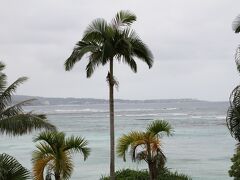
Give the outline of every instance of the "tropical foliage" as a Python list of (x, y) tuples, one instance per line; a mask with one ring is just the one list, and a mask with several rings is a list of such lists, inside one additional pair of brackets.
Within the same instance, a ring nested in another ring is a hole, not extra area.
[[(12, 102), (12, 96), (16, 90), (18, 86), (28, 79), (25, 77), (21, 77), (11, 84), (12, 85), (7, 86), (7, 77), (3, 70), (5, 69), (5, 65), (0, 61), (0, 133), (10, 135), (20, 135), (24, 134), (29, 133), (33, 130), (40, 129), (53, 130), (57, 129), (46, 120), (46, 116), (43, 114), (35, 114), (31, 112), (27, 113), (24, 112), (22, 106), (30, 103), (33, 100), (28, 100), (14, 104)], [(16, 159), (9, 155), (5, 154), (0, 154), (0, 180), (23, 180), (31, 178), (29, 171), (20, 164)]]
[(137, 66), (135, 57), (145, 62), (151, 69), (153, 61), (152, 53), (139, 37), (134, 30), (130, 29), (131, 24), (136, 20), (136, 16), (128, 11), (120, 11), (115, 17), (109, 25), (104, 19), (97, 19), (92, 22), (84, 32), (82, 40), (77, 43), (71, 55), (65, 62), (65, 69), (68, 71), (72, 69), (76, 62), (80, 61), (84, 55), (89, 54), (89, 59), (86, 68), (87, 78), (91, 77), (96, 67), (100, 65), (105, 65), (109, 63), (115, 59), (120, 62), (123, 62), (129, 65), (131, 69), (135, 72), (137, 72)]
[[(229, 129), (232, 136), (239, 142), (240, 142), (240, 85), (238, 85), (232, 92), (229, 99), (230, 105), (230, 106), (228, 109), (226, 120), (227, 121), (227, 125)], [(240, 170), (239, 172), (240, 166), (240, 156), (239, 143), (236, 152), (231, 159), (231, 160), (233, 163), (229, 172), (230, 177), (234, 177), (235, 180), (240, 179)], [(234, 21), (232, 26), (235, 33), (239, 33), (240, 31), (240, 16), (238, 16)], [(236, 51), (235, 57), (235, 61), (237, 66), (238, 71), (240, 72), (240, 47), (238, 47)]]
[(239, 33), (240, 31), (240, 15), (238, 15), (233, 22), (232, 27), (235, 33)]
[(240, 162), (239, 164), (240, 160), (240, 150), (238, 147), (236, 151), (236, 152), (231, 159), (231, 160), (233, 164), (230, 169), (229, 172), (230, 177), (234, 177), (235, 180), (239, 180), (240, 178)]
[(55, 127), (46, 120), (46, 116), (42, 114), (35, 114), (31, 112), (27, 113), (24, 112), (22, 108), (23, 105), (29, 104), (32, 100), (27, 100), (13, 105), (12, 102), (12, 96), (13, 94), (16, 90), (18, 86), (27, 80), (27, 78), (25, 77), (21, 77), (11, 84), (12, 85), (7, 86), (7, 76), (2, 72), (5, 68), (5, 66), (1, 61), (0, 63), (0, 133), (4, 134), (13, 135), (20, 135), (28, 133), (30, 133), (32, 130), (39, 129), (55, 130)]
[(230, 96), (230, 105), (228, 109), (227, 116), (226, 121), (227, 119), (227, 124), (230, 131), (230, 132), (235, 139), (239, 142), (240, 142), (240, 86), (237, 86), (232, 92)]
[(121, 11), (116, 14), (111, 23), (107, 23), (104, 19), (97, 19), (92, 22), (85, 31), (82, 39), (76, 45), (72, 53), (69, 58), (65, 62), (65, 70), (68, 71), (72, 69), (76, 62), (80, 61), (84, 55), (88, 55), (88, 63), (86, 67), (86, 72), (88, 79), (92, 75), (97, 66), (109, 64), (109, 71), (107, 76), (107, 80), (109, 85), (110, 121), (110, 173), (111, 179), (114, 179), (115, 164), (114, 155), (115, 157), (114, 128), (114, 86), (117, 82), (113, 74), (113, 61), (122, 62), (127, 64), (133, 71), (133, 72), (137, 72), (137, 66), (136, 59), (140, 59), (147, 64), (150, 69), (153, 63), (153, 57), (151, 52), (131, 27), (132, 23), (136, 20), (136, 16), (132, 13), (128, 11)]
[[(239, 142), (240, 142), (240, 86), (237, 86), (232, 92), (229, 99), (230, 103), (230, 107), (229, 107), (226, 120), (227, 120), (227, 124), (230, 131), (233, 137)], [(239, 33), (240, 31), (240, 15), (233, 21), (233, 25), (232, 26), (235, 33)], [(235, 60), (237, 67), (237, 68), (240, 73), (240, 49), (238, 46), (235, 56)]]
[(117, 146), (117, 152), (118, 156), (122, 157), (125, 162), (126, 160), (126, 152), (130, 149), (131, 156), (133, 161), (143, 161), (147, 162), (149, 170), (150, 178), (150, 180), (155, 180), (158, 176), (158, 174), (159, 170), (163, 169), (166, 161), (166, 158), (161, 148), (161, 140), (160, 138), (164, 135), (171, 135), (173, 130), (170, 124), (167, 122), (163, 120), (156, 120), (149, 124), (145, 132), (141, 131), (133, 131), (127, 134), (125, 134), (121, 137), (119, 138)]
[(11, 156), (7, 154), (0, 154), (0, 180), (23, 180), (30, 179), (31, 177), (30, 172), (19, 163), (16, 159)]
[(75, 153), (81, 153), (85, 161), (90, 153), (90, 149), (87, 147), (88, 143), (84, 138), (80, 137), (75, 137), (73, 136), (66, 138), (65, 133), (61, 132), (54, 131), (48, 132), (41, 132), (38, 136), (34, 138), (34, 142), (39, 142), (36, 146), (38, 148), (32, 153), (33, 170), (34, 180), (43, 180), (45, 174), (48, 179), (54, 174), (55, 179), (58, 180), (63, 179), (61, 180), (69, 179), (73, 171), (73, 167), (72, 154)]
[[(119, 180), (149, 180), (149, 174), (147, 170), (138, 170), (125, 169), (117, 171), (116, 172), (116, 179)], [(158, 176), (157, 180), (191, 180), (191, 178), (183, 174), (179, 174), (178, 172), (170, 172), (168, 169), (164, 168), (164, 169), (159, 171), (159, 178)], [(109, 177), (103, 177), (99, 179), (102, 180), (109, 180)]]

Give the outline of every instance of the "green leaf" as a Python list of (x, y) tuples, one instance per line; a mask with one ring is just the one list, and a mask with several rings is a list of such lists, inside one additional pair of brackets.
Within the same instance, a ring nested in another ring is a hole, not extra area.
[(239, 33), (240, 31), (240, 15), (238, 15), (233, 22), (232, 27), (235, 33)]
[(3, 180), (24, 180), (31, 179), (31, 177), (30, 172), (19, 163), (16, 159), (11, 156), (7, 154), (0, 154), (0, 179)]

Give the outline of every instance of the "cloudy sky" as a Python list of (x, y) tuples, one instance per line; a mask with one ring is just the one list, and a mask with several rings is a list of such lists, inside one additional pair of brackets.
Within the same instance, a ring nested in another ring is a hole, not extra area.
[(85, 68), (87, 59), (85, 58), (75, 66), (73, 70), (69, 72), (64, 71), (63, 63), (71, 53), (75, 43), (81, 39), (84, 30), (93, 19), (102, 17), (109, 21), (120, 10), (129, 10), (135, 13), (138, 19), (133, 27), (153, 52), (155, 61), (153, 68), (149, 70), (146, 65), (140, 62), (138, 64), (138, 73), (134, 74), (126, 65), (115, 63), (115, 75), (121, 84), (115, 98), (135, 99), (192, 98), (217, 101), (227, 100), (230, 92), (239, 82), (239, 75), (236, 69), (234, 59), (234, 52), (240, 41), (240, 34), (234, 34), (231, 28), (232, 21), (240, 12), (240, 0), (153, 0), (149, 1), (143, 0), (43, 0), (39, 1), (25, 0), (0, 0), (0, 58), (7, 66), (6, 72), (10, 83), (20, 76), (29, 76), (29, 80), (19, 88), (17, 94), (33, 95), (51, 97), (83, 97), (108, 98), (108, 87), (105, 79), (108, 67), (98, 67), (91, 79), (86, 79)]

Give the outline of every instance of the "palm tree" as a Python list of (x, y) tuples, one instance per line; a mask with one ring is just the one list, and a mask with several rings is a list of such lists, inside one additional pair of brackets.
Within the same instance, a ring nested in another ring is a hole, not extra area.
[(158, 175), (159, 170), (163, 169), (164, 166), (166, 161), (166, 158), (161, 148), (161, 142), (160, 138), (165, 134), (169, 136), (170, 135), (172, 134), (172, 130), (173, 130), (171, 126), (168, 122), (161, 120), (156, 120), (149, 124), (145, 132), (141, 131), (133, 131), (127, 134), (124, 134), (118, 141), (117, 148), (117, 152), (118, 156), (123, 158), (124, 161), (126, 161), (126, 152), (130, 149), (131, 156), (133, 161), (143, 161), (147, 162), (149, 170), (150, 178), (150, 180), (156, 180)]
[(97, 66), (101, 65), (105, 65), (109, 62), (109, 71), (107, 75), (107, 79), (109, 86), (109, 100), (110, 122), (110, 175), (111, 179), (114, 179), (115, 165), (114, 125), (114, 87), (117, 83), (113, 73), (113, 61), (123, 62), (129, 65), (135, 74), (137, 71), (136, 57), (144, 62), (151, 68), (153, 63), (153, 57), (151, 52), (135, 32), (134, 30), (130, 29), (131, 25), (136, 19), (135, 15), (128, 11), (119, 11), (116, 15), (112, 22), (108, 23), (103, 19), (97, 19), (92, 22), (88, 27), (84, 33), (83, 38), (76, 45), (71, 55), (65, 62), (65, 70), (69, 71), (72, 69), (76, 62), (80, 61), (84, 55), (89, 54), (89, 60), (86, 69), (87, 78), (90, 78), (94, 71)]
[(2, 71), (4, 70), (5, 66), (1, 61), (0, 64), (0, 133), (4, 134), (15, 135), (20, 135), (24, 134), (29, 133), (33, 130), (38, 129), (55, 130), (56, 128), (46, 120), (46, 116), (43, 114), (36, 114), (31, 112), (25, 113), (22, 108), (23, 105), (25, 105), (29, 104), (32, 100), (27, 100), (13, 105), (12, 100), (12, 96), (13, 94), (16, 90), (18, 86), (27, 80), (27, 78), (25, 77), (21, 77), (19, 78), (9, 86), (7, 88), (7, 77)]
[[(56, 130), (56, 128), (46, 120), (46, 116), (43, 114), (35, 114), (31, 112), (27, 113), (23, 112), (22, 106), (28, 104), (33, 100), (28, 100), (14, 104), (12, 102), (12, 95), (16, 90), (18, 86), (28, 79), (25, 77), (21, 77), (19, 78), (9, 86), (7, 86), (7, 76), (2, 72), (5, 68), (5, 65), (0, 61), (0, 133), (10, 135), (21, 135), (29, 133), (33, 130), (40, 129), (52, 130)], [(27, 169), (26, 169), (13, 157), (9, 155), (5, 154), (0, 154), (0, 180), (24, 180), (30, 178), (30, 174)]]
[(87, 147), (88, 143), (84, 138), (80, 137), (76, 137), (72, 136), (68, 138), (65, 137), (65, 133), (61, 132), (53, 131), (43, 132), (39, 134), (35, 139), (34, 137), (34, 142), (41, 141), (36, 145), (37, 149), (34, 151), (32, 156), (33, 168), (33, 173), (35, 180), (44, 180), (44, 171), (47, 173), (46, 177), (50, 178), (53, 174), (56, 180), (64, 179), (69, 179), (71, 175), (73, 170), (73, 166), (72, 155), (74, 153), (81, 153), (84, 158), (84, 162), (90, 154), (90, 149)]
[[(230, 105), (228, 109), (226, 120), (227, 121), (227, 125), (229, 129), (232, 136), (239, 142), (240, 142), (240, 85), (238, 85), (232, 92), (229, 99)], [(232, 26), (235, 33), (239, 33), (240, 31), (240, 15), (233, 21), (233, 25)], [(235, 54), (235, 60), (238, 71), (240, 72), (240, 47), (238, 47)]]
[(23, 180), (30, 179), (31, 177), (30, 172), (20, 164), (17, 160), (10, 156), (4, 153), (5, 154), (0, 154), (0, 180)]

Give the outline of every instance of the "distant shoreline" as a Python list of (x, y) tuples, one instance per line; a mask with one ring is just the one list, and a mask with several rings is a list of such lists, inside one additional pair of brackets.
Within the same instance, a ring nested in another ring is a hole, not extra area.
[[(28, 99), (36, 99), (30, 103), (31, 106), (48, 105), (74, 105), (93, 104), (108, 104), (108, 100), (107, 99), (87, 98), (71, 98), (73, 97), (65, 98), (58, 98), (44, 97), (34, 96), (20, 95), (17, 95), (13, 96), (13, 103), (15, 103)], [(185, 99), (159, 99), (139, 100), (133, 100), (119, 99), (115, 99), (115, 103), (126, 103), (130, 104), (149, 103), (174, 103), (172, 102), (179, 103), (186, 103), (188, 102), (195, 103), (193, 102), (198, 103), (204, 102), (213, 103), (217, 102), (218, 103), (227, 103), (227, 101), (207, 101), (195, 99), (187, 98), (183, 98)]]

